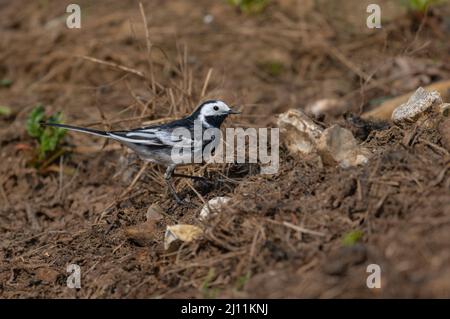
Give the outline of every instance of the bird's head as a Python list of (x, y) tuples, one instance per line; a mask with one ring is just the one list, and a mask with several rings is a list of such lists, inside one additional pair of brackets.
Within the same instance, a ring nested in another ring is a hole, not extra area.
[(191, 116), (196, 120), (200, 120), (204, 126), (208, 127), (212, 127), (219, 128), (222, 123), (228, 115), (233, 114), (237, 114), (241, 113), (230, 108), (227, 104), (222, 101), (218, 100), (210, 100), (204, 102), (193, 112)]

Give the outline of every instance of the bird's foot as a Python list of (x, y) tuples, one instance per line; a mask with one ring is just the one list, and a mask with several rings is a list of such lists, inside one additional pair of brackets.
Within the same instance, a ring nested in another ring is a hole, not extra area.
[(181, 199), (177, 193), (175, 192), (171, 192), (175, 200), (177, 205), (182, 206), (189, 207), (193, 208), (196, 207), (193, 203), (184, 199)]

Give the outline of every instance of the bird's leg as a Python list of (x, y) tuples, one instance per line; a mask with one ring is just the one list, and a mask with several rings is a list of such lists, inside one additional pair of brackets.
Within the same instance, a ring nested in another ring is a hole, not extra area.
[(171, 176), (185, 178), (189, 178), (200, 183), (201, 187), (209, 187), (214, 184), (211, 180), (205, 177), (201, 176), (197, 176), (182, 174), (174, 174)]
[(175, 165), (172, 165), (168, 166), (164, 175), (164, 178), (167, 184), (170, 191), (178, 204), (183, 204), (183, 202), (178, 195), (172, 183), (172, 176), (174, 175), (173, 173), (176, 167)]

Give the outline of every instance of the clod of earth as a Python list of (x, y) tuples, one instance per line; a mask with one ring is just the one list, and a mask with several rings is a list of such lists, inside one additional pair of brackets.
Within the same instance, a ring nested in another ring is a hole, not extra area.
[(188, 243), (193, 241), (199, 238), (202, 234), (203, 230), (198, 227), (193, 225), (183, 224), (179, 224), (177, 225), (167, 226), (164, 238), (164, 249), (167, 251), (172, 251), (176, 249), (180, 244), (184, 242)]
[(367, 163), (370, 153), (367, 149), (359, 146), (351, 131), (336, 125), (331, 126), (325, 130), (304, 113), (298, 110), (290, 110), (279, 116), (278, 122), (284, 143), (291, 153), (298, 154), (307, 154), (316, 153), (320, 155), (323, 163), (331, 165), (339, 164), (340, 166), (345, 168), (359, 165)]
[(141, 224), (133, 226), (128, 227), (124, 230), (126, 237), (132, 241), (140, 246), (144, 246), (148, 245), (155, 239), (156, 227), (154, 219)]
[(439, 92), (435, 90), (430, 92), (427, 91), (421, 87), (419, 87), (406, 103), (399, 106), (393, 111), (392, 116), (392, 121), (397, 125), (399, 125), (416, 122), (422, 115), (430, 111), (439, 106), (443, 103)]
[(199, 215), (199, 219), (204, 221), (205, 220), (212, 216), (217, 214), (220, 208), (221, 208), (228, 203), (231, 199), (231, 198), (226, 196), (222, 197), (218, 196), (220, 197), (215, 197), (210, 200), (203, 206)]
[(317, 148), (324, 163), (332, 165), (337, 163), (344, 168), (355, 166), (367, 163), (370, 156), (370, 151), (362, 147), (360, 147), (350, 131), (337, 125), (333, 125), (325, 130), (322, 134), (317, 144)]
[(340, 276), (344, 275), (349, 267), (353, 265), (357, 265), (363, 263), (367, 258), (367, 248), (362, 244), (355, 244), (355, 245), (343, 247), (335, 253), (328, 257), (323, 269), (326, 274), (333, 276)]

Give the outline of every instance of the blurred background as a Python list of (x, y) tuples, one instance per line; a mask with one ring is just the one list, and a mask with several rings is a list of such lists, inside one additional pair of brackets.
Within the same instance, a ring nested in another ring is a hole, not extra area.
[[(335, 99), (344, 104), (341, 108), (361, 112), (381, 103), (384, 99), (410, 91), (418, 86), (449, 78), (449, 38), (450, 18), (448, 1), (405, 0), (401, 1), (377, 1), (381, 9), (381, 29), (369, 29), (365, 23), (369, 15), (366, 10), (371, 1), (288, 0), (158, 1), (143, 1), (143, 6), (147, 19), (154, 78), (163, 85), (183, 77), (185, 81), (192, 81), (189, 99), (182, 102), (192, 108), (199, 102), (204, 81), (211, 70), (207, 94), (245, 107), (247, 116), (253, 115), (252, 120), (267, 120), (267, 115), (283, 111), (291, 107), (304, 107), (320, 99)], [(63, 109), (69, 119), (97, 121), (97, 112), (83, 112), (84, 108), (92, 106), (94, 96), (106, 113), (116, 113), (134, 102), (129, 89), (144, 100), (152, 97), (148, 90), (150, 85), (138, 77), (80, 58), (86, 56), (119, 64), (148, 74), (150, 70), (144, 25), (138, 1), (79, 1), (81, 12), (81, 29), (68, 29), (66, 25), (68, 1), (42, 1), (33, 2), (7, 1), (1, 2), (0, 77), (9, 88), (0, 90), (0, 98), (13, 108), (22, 107), (39, 102)], [(157, 109), (167, 109), (170, 102), (166, 98), (158, 103)], [(190, 74), (182, 74), (179, 64), (185, 62)], [(423, 3), (430, 3), (427, 13)]]

